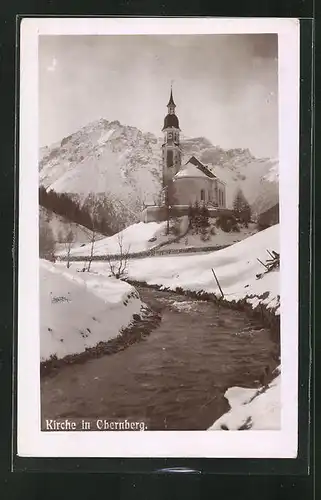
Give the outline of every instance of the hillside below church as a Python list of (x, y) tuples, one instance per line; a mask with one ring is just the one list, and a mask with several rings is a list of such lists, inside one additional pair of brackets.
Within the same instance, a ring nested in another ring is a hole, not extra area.
[[(92, 196), (102, 199), (106, 198), (112, 205), (120, 223), (119, 228), (138, 221), (143, 204), (157, 204), (162, 186), (162, 174), (161, 151), (162, 139), (151, 133), (144, 133), (135, 127), (123, 125), (118, 121), (110, 121), (100, 119), (89, 124), (55, 144), (40, 148), (39, 174), (40, 184), (48, 190), (69, 194), (83, 203)], [(226, 200), (228, 208), (232, 206), (236, 191), (240, 186), (248, 202), (259, 210), (263, 207), (268, 210), (278, 199), (278, 160), (267, 158), (255, 158), (248, 149), (239, 148), (227, 150), (213, 144), (203, 136), (195, 138), (184, 138), (181, 142), (184, 164), (192, 154), (211, 169), (226, 185)]]

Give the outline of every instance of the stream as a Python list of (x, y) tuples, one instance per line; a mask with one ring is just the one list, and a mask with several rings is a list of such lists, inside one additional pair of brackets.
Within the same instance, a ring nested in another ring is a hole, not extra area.
[(144, 339), (117, 353), (87, 360), (83, 363), (62, 366), (55, 374), (41, 377), (42, 429), (46, 419), (86, 419), (93, 422), (102, 419), (117, 421), (123, 419), (145, 423), (147, 430), (205, 430), (224, 413), (230, 409), (224, 393), (230, 386), (261, 387), (266, 366), (272, 371), (278, 364), (279, 345), (273, 338), (272, 332), (242, 311), (234, 310), (210, 302), (192, 299), (174, 292), (160, 291), (139, 285), (137, 289), (143, 302), (161, 314), (161, 322)]

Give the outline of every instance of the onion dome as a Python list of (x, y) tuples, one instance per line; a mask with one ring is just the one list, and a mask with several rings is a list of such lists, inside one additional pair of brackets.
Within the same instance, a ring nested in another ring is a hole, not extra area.
[(173, 127), (179, 129), (179, 122), (178, 117), (174, 114), (167, 114), (164, 120), (164, 125), (163, 130), (167, 128)]

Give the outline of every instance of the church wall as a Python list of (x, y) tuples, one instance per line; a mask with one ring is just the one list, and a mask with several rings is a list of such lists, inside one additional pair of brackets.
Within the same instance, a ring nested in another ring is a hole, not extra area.
[(212, 179), (204, 177), (190, 178), (181, 178), (175, 179), (174, 186), (175, 184), (175, 198), (176, 204), (182, 205), (186, 205), (205, 202), (206, 204), (211, 203), (216, 203), (215, 181)]
[[(167, 212), (166, 208), (162, 206), (159, 207), (153, 206), (145, 208), (141, 214), (141, 221), (145, 223), (152, 222), (158, 222), (167, 220)], [(189, 205), (182, 205), (180, 206), (176, 206), (171, 209), (171, 217), (178, 217), (187, 216), (189, 211)], [(209, 207), (210, 217), (217, 217), (223, 214), (229, 214), (233, 213), (233, 210), (224, 208), (217, 208)]]
[(226, 207), (226, 191), (225, 184), (223, 183), (218, 179), (216, 179), (217, 191), (217, 196), (216, 194), (217, 202), (218, 206), (222, 207)]

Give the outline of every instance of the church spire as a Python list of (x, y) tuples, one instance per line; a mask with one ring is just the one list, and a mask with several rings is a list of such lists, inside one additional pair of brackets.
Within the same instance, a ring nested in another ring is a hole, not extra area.
[(170, 98), (167, 106), (174, 106), (174, 107), (176, 106), (173, 99), (172, 90), (172, 83), (171, 86)]
[(179, 130), (179, 121), (175, 113), (176, 104), (174, 103), (172, 89), (172, 83), (171, 85), (170, 98), (168, 104), (167, 103), (168, 113), (164, 120), (164, 126), (162, 130), (164, 131), (165, 129), (169, 127), (173, 127)]

